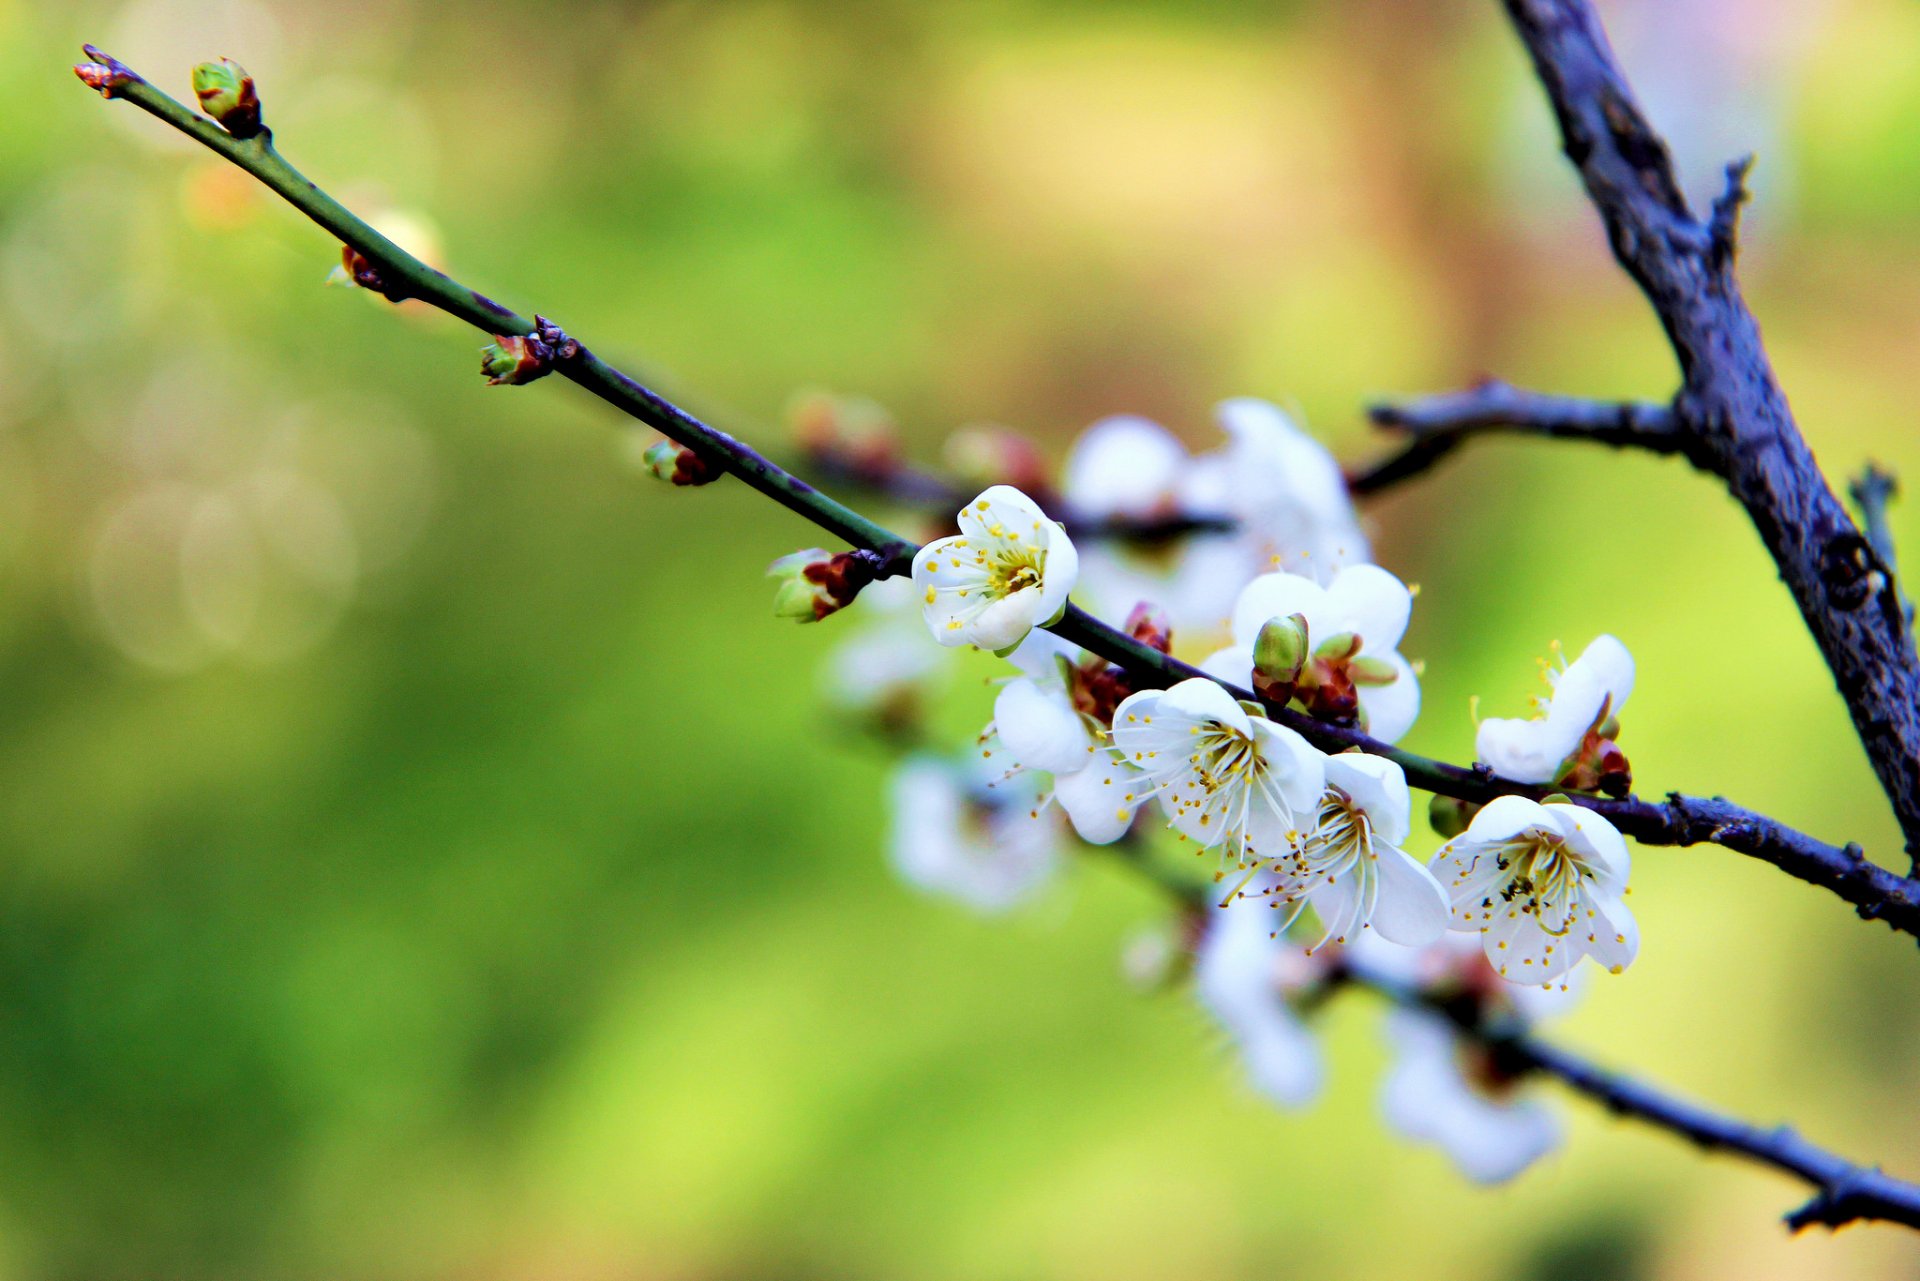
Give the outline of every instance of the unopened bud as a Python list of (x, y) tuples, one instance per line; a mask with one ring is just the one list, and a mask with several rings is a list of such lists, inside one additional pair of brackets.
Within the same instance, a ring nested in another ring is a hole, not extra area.
[(1269, 619), (1262, 627), (1255, 641), (1253, 682), (1256, 692), (1270, 702), (1283, 706), (1292, 698), (1308, 654), (1308, 624), (1303, 614), (1296, 614)]
[(524, 336), (496, 336), (495, 341), (482, 348), (482, 372), (487, 378), (489, 385), (520, 385), (537, 379), (548, 372), (549, 367), (535, 343)]
[(884, 479), (899, 466), (901, 451), (894, 417), (880, 404), (869, 398), (814, 390), (798, 397), (789, 405), (788, 416), (791, 432), (802, 449), (815, 456), (833, 459), (862, 477)]
[(775, 597), (774, 615), (804, 623), (822, 619), (851, 603), (873, 576), (873, 557), (859, 552), (830, 553), (823, 549), (815, 548), (795, 552), (773, 561), (767, 573), (778, 580)]
[(1354, 658), (1347, 666), (1349, 677), (1358, 686), (1383, 686), (1393, 684), (1401, 673), (1389, 660), (1371, 656)]
[(203, 111), (221, 124), (236, 138), (246, 139), (256, 136), (262, 129), (261, 106), (252, 77), (234, 61), (224, 58), (217, 61), (203, 62), (193, 68), (192, 87)]
[(91, 61), (76, 65), (74, 69), (76, 76), (107, 99), (114, 97), (129, 84), (140, 79), (125, 66), (91, 44), (83, 46), (83, 51)]
[(1317, 659), (1337, 663), (1343, 663), (1357, 656), (1363, 643), (1362, 638), (1356, 633), (1349, 631), (1333, 634), (1320, 640), (1314, 647), (1313, 656)]
[(1465, 831), (1481, 807), (1473, 803), (1448, 796), (1436, 794), (1431, 799), (1429, 806), (1429, 821), (1434, 831), (1444, 839), (1451, 839)]
[(720, 473), (698, 454), (676, 442), (663, 438), (646, 449), (641, 456), (642, 464), (649, 473), (659, 480), (683, 487), (703, 485), (717, 479)]
[(1127, 618), (1125, 630), (1133, 639), (1164, 654), (1170, 654), (1172, 627), (1169, 617), (1163, 609), (1149, 602), (1141, 601), (1135, 605)]

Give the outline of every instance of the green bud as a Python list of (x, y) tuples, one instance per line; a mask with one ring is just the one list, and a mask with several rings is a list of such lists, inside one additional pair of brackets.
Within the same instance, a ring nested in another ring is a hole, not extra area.
[(1296, 683), (1307, 656), (1309, 639), (1306, 620), (1302, 614), (1296, 613), (1289, 616), (1270, 619), (1260, 629), (1254, 647), (1254, 667), (1258, 675), (1274, 683), (1289, 685)]
[(1352, 660), (1346, 668), (1353, 683), (1360, 686), (1381, 686), (1393, 684), (1399, 675), (1399, 670), (1390, 661), (1375, 657), (1360, 657)]
[(777, 579), (774, 608), (775, 616), (805, 623), (822, 619), (851, 603), (865, 585), (872, 580), (872, 565), (859, 553), (846, 552), (837, 554), (813, 547), (781, 557), (770, 564), (767, 574)]
[(1314, 658), (1333, 662), (1343, 662), (1357, 655), (1362, 643), (1361, 636), (1352, 632), (1340, 632), (1327, 637), (1316, 645), (1313, 652)]
[(1429, 806), (1429, 820), (1434, 831), (1444, 839), (1451, 839), (1465, 831), (1481, 806), (1455, 798), (1436, 794), (1431, 799)]
[(192, 87), (203, 111), (224, 126), (236, 138), (250, 138), (262, 132), (261, 108), (252, 77), (232, 59), (199, 63), (192, 71)]
[(482, 371), (490, 385), (519, 385), (532, 381), (548, 372), (548, 365), (532, 342), (524, 336), (497, 336), (495, 341), (482, 348)]

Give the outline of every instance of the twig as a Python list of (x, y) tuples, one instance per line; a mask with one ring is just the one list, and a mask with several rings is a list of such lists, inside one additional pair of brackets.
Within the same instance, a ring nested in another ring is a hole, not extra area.
[(1663, 324), (1684, 376), (1673, 410), (1696, 464), (1725, 478), (1729, 491), (1745, 507), (1822, 651), (1916, 863), (1920, 869), (1920, 661), (1896, 587), (1828, 485), (1792, 417), (1733, 271), (1738, 210), (1746, 198), (1744, 161), (1729, 167), (1727, 187), (1704, 224), (1693, 216), (1679, 190), (1665, 142), (1649, 125), (1617, 63), (1589, 0), (1503, 0), (1555, 111), (1564, 146), (1604, 224), (1615, 258), (1640, 287)]
[(1499, 433), (1533, 435), (1589, 441), (1617, 448), (1638, 448), (1664, 454), (1686, 452), (1688, 438), (1679, 430), (1669, 407), (1645, 402), (1603, 402), (1525, 390), (1496, 379), (1485, 379), (1469, 389), (1402, 402), (1374, 404), (1367, 412), (1375, 425), (1406, 435), (1406, 445), (1347, 478), (1353, 495), (1372, 494), (1428, 470), (1471, 437)]
[(1815, 1197), (1784, 1217), (1793, 1232), (1819, 1224), (1835, 1229), (1855, 1221), (1884, 1221), (1920, 1229), (1920, 1186), (1887, 1175), (1879, 1169), (1859, 1166), (1800, 1137), (1791, 1127), (1764, 1128), (1743, 1122), (1667, 1093), (1650, 1084), (1598, 1066), (1575, 1053), (1521, 1030), (1487, 1024), (1476, 1002), (1452, 1000), (1446, 994), (1416, 988), (1344, 962), (1342, 976), (1410, 1008), (1425, 1008), (1447, 1019), (1459, 1033), (1488, 1047), (1505, 1073), (1546, 1075), (1596, 1102), (1615, 1115), (1640, 1121), (1688, 1140), (1706, 1151), (1726, 1151), (1786, 1173), (1815, 1189)]
[[(1617, 1116), (1630, 1118), (1683, 1138), (1708, 1151), (1726, 1151), (1785, 1173), (1815, 1188), (1815, 1197), (1784, 1217), (1794, 1232), (1816, 1224), (1835, 1229), (1855, 1221), (1885, 1221), (1920, 1229), (1920, 1186), (1889, 1176), (1877, 1168), (1862, 1167), (1805, 1140), (1787, 1126), (1765, 1129), (1718, 1113), (1638, 1079), (1596, 1065), (1576, 1053), (1530, 1034), (1522, 1024), (1491, 1021), (1483, 1003), (1446, 990), (1412, 985), (1368, 967), (1341, 952), (1319, 995), (1324, 997), (1346, 987), (1362, 987), (1406, 1008), (1427, 1010), (1446, 1020), (1460, 1036), (1486, 1047), (1506, 1076), (1542, 1075), (1553, 1078)], [(1137, 845), (1125, 841), (1097, 849), (1164, 891), (1179, 909), (1196, 919), (1205, 917), (1214, 902), (1214, 894), (1147, 857)]]
[(1869, 463), (1860, 475), (1849, 482), (1849, 495), (1860, 514), (1865, 535), (1887, 575), (1894, 578), (1909, 629), (1914, 624), (1915, 604), (1898, 583), (1896, 549), (1888, 518), (1888, 509), (1892, 501), (1899, 496), (1899, 484), (1894, 474), (1875, 463)]

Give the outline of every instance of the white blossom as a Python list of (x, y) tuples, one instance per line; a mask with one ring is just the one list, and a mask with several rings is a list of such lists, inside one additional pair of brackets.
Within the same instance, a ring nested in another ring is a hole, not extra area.
[(1297, 849), (1303, 829), (1313, 823), (1326, 780), (1324, 757), (1298, 734), (1246, 709), (1211, 679), (1192, 678), (1165, 690), (1140, 691), (1121, 703), (1114, 714), (1113, 741), (1129, 763), (1146, 772), (1173, 827), (1203, 847), (1223, 846), (1228, 861), (1244, 869), (1265, 866)]
[(1382, 1104), (1387, 1123), (1414, 1141), (1430, 1142), (1442, 1149), (1468, 1178), (1487, 1185), (1509, 1181), (1558, 1145), (1563, 1130), (1558, 1116), (1543, 1103), (1518, 1089), (1519, 1083), (1502, 1078), (1488, 1049), (1462, 1037), (1439, 1015), (1429, 1011), (1402, 1008), (1388, 1012), (1385, 1029), (1394, 1057), (1383, 1086)]
[(1594, 811), (1565, 803), (1542, 804), (1517, 796), (1501, 796), (1483, 807), (1465, 831), (1441, 848), (1431, 866), (1453, 902), (1452, 930), (1480, 933), (1487, 959), (1501, 977), (1520, 983), (1545, 984), (1561, 978), (1586, 955), (1616, 974), (1635, 958), (1638, 928), (1623, 899), (1631, 866), (1623, 837)]
[(1008, 651), (1035, 629), (1059, 617), (1078, 576), (1078, 556), (1062, 525), (1048, 518), (1032, 499), (1007, 485), (989, 487), (958, 514), (959, 535), (930, 542), (913, 558), (912, 579), (923, 600), (923, 615), (936, 640), (944, 646), (974, 645), (997, 652)]
[(1083, 675), (1072, 659), (1077, 651), (1046, 632), (1035, 632), (1009, 657), (1025, 674), (1006, 683), (997, 696), (992, 731), (1017, 767), (1043, 771), (1053, 775), (1053, 793), (1081, 838), (1095, 844), (1111, 843), (1129, 830), (1136, 810), (1152, 795), (1151, 781), (1110, 746), (1106, 730), (1087, 704)]
[(1224, 447), (1198, 459), (1185, 484), (1185, 504), (1191, 509), (1223, 510), (1243, 523), (1242, 536), (1260, 568), (1277, 567), (1323, 579), (1345, 566), (1368, 562), (1372, 552), (1359, 526), (1341, 468), (1328, 450), (1272, 403), (1245, 396), (1220, 403), (1216, 416), (1229, 439)]
[(1379, 756), (1345, 753), (1324, 758), (1326, 783), (1317, 822), (1298, 852), (1280, 861), (1281, 886), (1271, 893), (1297, 910), (1308, 902), (1314, 907), (1329, 940), (1342, 943), (1357, 939), (1369, 927), (1393, 943), (1416, 947), (1433, 942), (1448, 931), (1449, 899), (1429, 869), (1402, 850), (1411, 830), (1411, 805), (1404, 773), (1396, 763)]
[(1565, 670), (1549, 668), (1544, 673), (1552, 692), (1540, 715), (1532, 719), (1487, 718), (1480, 722), (1476, 738), (1476, 758), (1502, 776), (1519, 782), (1555, 783), (1567, 765), (1580, 754), (1589, 734), (1599, 732), (1609, 720), (1617, 717), (1634, 688), (1635, 664), (1625, 645), (1609, 634), (1596, 638)]
[(1058, 828), (1051, 816), (1039, 813), (1033, 787), (1021, 780), (996, 781), (982, 777), (983, 771), (930, 756), (915, 756), (901, 763), (893, 778), (890, 847), (892, 864), (903, 879), (920, 890), (953, 897), (983, 912), (1001, 912), (1021, 902), (1049, 879), (1058, 863)]
[(1076, 439), (1065, 462), (1062, 494), (1072, 512), (1086, 516), (1149, 519), (1174, 514), (1180, 507), (1181, 488), (1191, 460), (1182, 442), (1164, 427), (1145, 418), (1123, 415), (1103, 419), (1089, 426)]
[(1358, 647), (1350, 652), (1309, 657), (1299, 696), (1310, 712), (1325, 713), (1318, 700), (1357, 699), (1359, 720), (1371, 735), (1391, 744), (1404, 735), (1418, 718), (1421, 691), (1414, 670), (1397, 649), (1411, 617), (1412, 592), (1398, 577), (1375, 565), (1352, 565), (1338, 571), (1324, 587), (1307, 577), (1280, 571), (1261, 575), (1242, 588), (1232, 614), (1233, 645), (1210, 656), (1201, 667), (1211, 675), (1245, 686), (1253, 671), (1255, 643), (1262, 628), (1272, 619), (1300, 615), (1306, 620), (1308, 653), (1342, 635), (1358, 637)]
[(1309, 1103), (1322, 1087), (1323, 1067), (1317, 1043), (1287, 1001), (1290, 990), (1305, 983), (1309, 972), (1297, 949), (1286, 948), (1273, 936), (1271, 914), (1257, 899), (1242, 899), (1207, 914), (1206, 930), (1198, 949), (1195, 976), (1197, 996), (1235, 1041), (1253, 1085), (1278, 1105), (1291, 1108)]

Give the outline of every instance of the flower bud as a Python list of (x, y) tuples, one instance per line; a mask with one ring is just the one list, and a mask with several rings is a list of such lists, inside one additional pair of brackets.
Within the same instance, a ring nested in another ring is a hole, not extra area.
[(1372, 656), (1357, 657), (1347, 664), (1348, 674), (1353, 683), (1360, 686), (1383, 686), (1393, 684), (1401, 673), (1389, 660)]
[(1308, 627), (1304, 615), (1296, 613), (1289, 616), (1269, 619), (1262, 627), (1255, 641), (1253, 682), (1256, 692), (1268, 701), (1283, 706), (1292, 699), (1308, 654)]
[(91, 61), (76, 65), (74, 70), (77, 77), (104, 97), (113, 99), (124, 87), (140, 79), (130, 69), (95, 46), (83, 44), (83, 51)]
[(721, 474), (697, 453), (673, 441), (662, 438), (646, 449), (641, 456), (642, 465), (655, 478), (673, 485), (687, 487), (708, 484)]
[(1171, 650), (1171, 623), (1166, 611), (1149, 602), (1143, 601), (1137, 603), (1127, 617), (1125, 631), (1135, 640), (1163, 654), (1169, 654)]
[(849, 605), (873, 576), (873, 556), (857, 552), (830, 553), (822, 548), (799, 550), (769, 564), (768, 575), (777, 579), (774, 611), (776, 616), (804, 623), (819, 620)]
[(203, 111), (222, 125), (236, 138), (246, 139), (256, 136), (262, 130), (261, 107), (253, 80), (243, 68), (229, 58), (203, 63), (193, 67), (192, 87)]
[(1335, 663), (1344, 663), (1358, 655), (1363, 639), (1356, 632), (1338, 632), (1321, 640), (1314, 647), (1313, 656), (1317, 659)]
[(1465, 831), (1481, 807), (1473, 803), (1447, 796), (1435, 794), (1429, 803), (1429, 821), (1434, 831), (1444, 839), (1451, 839)]
[(802, 394), (789, 405), (788, 416), (790, 428), (798, 445), (810, 455), (832, 460), (861, 477), (878, 481), (892, 475), (902, 461), (896, 422), (884, 407), (870, 398), (815, 391)]
[(488, 385), (520, 385), (541, 377), (548, 372), (547, 364), (533, 343), (523, 336), (497, 336), (494, 342), (482, 348), (482, 372), (487, 377)]

